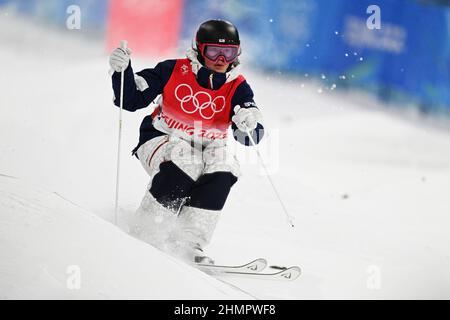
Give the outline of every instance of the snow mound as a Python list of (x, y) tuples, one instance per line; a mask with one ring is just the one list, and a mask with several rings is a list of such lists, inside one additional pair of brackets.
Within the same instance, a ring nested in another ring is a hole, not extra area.
[(11, 177), (0, 175), (0, 299), (242, 299), (250, 297), (207, 275), (131, 237), (113, 225), (60, 196), (56, 193), (38, 189)]

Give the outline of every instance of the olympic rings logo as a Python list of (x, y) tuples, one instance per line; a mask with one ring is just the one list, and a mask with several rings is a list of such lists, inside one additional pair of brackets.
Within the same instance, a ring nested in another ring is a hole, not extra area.
[[(212, 119), (216, 113), (223, 111), (225, 107), (225, 96), (218, 96), (213, 99), (210, 94), (204, 91), (199, 91), (193, 94), (193, 89), (187, 84), (181, 84), (176, 87), (175, 92), (175, 96), (180, 103), (181, 108), (185, 113), (189, 114), (193, 114), (198, 111), (200, 115), (203, 119), (208, 120)], [(179, 95), (179, 91), (182, 87), (186, 87), (188, 91), (184, 97), (180, 98)], [(205, 101), (200, 104), (200, 100)]]

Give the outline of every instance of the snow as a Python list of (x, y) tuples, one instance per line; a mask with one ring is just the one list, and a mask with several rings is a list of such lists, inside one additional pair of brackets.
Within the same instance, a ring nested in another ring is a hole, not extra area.
[[(248, 292), (255, 298), (298, 299), (324, 298), (333, 299), (450, 298), (450, 195), (450, 133), (448, 124), (419, 118), (402, 111), (393, 111), (364, 95), (339, 90), (339, 84), (331, 91), (310, 80), (246, 69), (244, 60), (243, 72), (254, 89), (257, 103), (263, 112), (270, 135), (259, 147), (288, 211), (295, 217), (295, 229), (290, 228), (269, 183), (258, 165), (254, 150), (233, 144), (241, 161), (243, 176), (233, 188), (208, 251), (218, 263), (239, 264), (261, 256), (278, 265), (301, 265), (304, 274), (294, 282), (287, 283), (226, 277), (222, 279)], [(140, 163), (128, 153), (136, 144), (140, 121), (150, 110), (124, 114), (121, 167), (121, 183), (119, 229), (113, 226), (117, 141), (118, 111), (112, 104), (112, 92), (108, 72), (107, 55), (101, 43), (79, 37), (76, 33), (51, 30), (13, 17), (3, 17), (0, 21), (0, 59), (2, 63), (0, 106), (0, 173), (18, 178), (0, 177), (0, 298), (165, 298), (218, 299), (248, 297), (243, 293), (159, 252), (125, 233), (127, 216), (137, 208), (148, 182)], [(68, 290), (66, 284), (68, 265), (79, 265), (82, 273), (81, 290)], [(155, 60), (132, 58), (135, 71), (155, 64)]]
[(58, 194), (27, 185), (14, 178), (0, 176), (0, 278), (0, 298), (15, 299), (183, 299), (242, 299), (251, 297), (228, 286), (140, 241), (133, 238), (106, 221), (65, 199)]

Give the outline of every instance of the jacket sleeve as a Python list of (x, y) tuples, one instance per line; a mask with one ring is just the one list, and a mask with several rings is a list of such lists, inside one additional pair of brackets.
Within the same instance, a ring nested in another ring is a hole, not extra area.
[[(230, 120), (234, 115), (234, 107), (238, 105), (242, 108), (258, 108), (254, 100), (254, 95), (252, 90), (247, 81), (243, 81), (237, 88), (233, 96), (231, 101), (232, 105), (232, 110), (230, 116)], [(247, 146), (251, 146), (250, 140), (246, 132), (243, 132), (238, 129), (235, 123), (232, 123), (233, 137), (239, 142)], [(251, 134), (252, 137), (256, 144), (260, 142), (264, 135), (264, 127), (262, 123), (258, 122), (256, 127)]]
[[(147, 107), (157, 96), (163, 92), (164, 87), (168, 81), (171, 75), (176, 62), (176, 60), (167, 60), (157, 64), (155, 68), (145, 69), (135, 74), (130, 63), (124, 73), (124, 79), (123, 108), (128, 111), (135, 111), (139, 109)], [(121, 73), (115, 71), (112, 76), (112, 85), (114, 93), (114, 103), (116, 106), (120, 106), (120, 97)]]

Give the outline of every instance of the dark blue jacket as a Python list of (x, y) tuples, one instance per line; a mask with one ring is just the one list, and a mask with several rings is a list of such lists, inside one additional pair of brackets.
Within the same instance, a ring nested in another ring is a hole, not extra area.
[[(176, 64), (176, 60), (167, 60), (157, 64), (154, 68), (145, 69), (135, 74), (144, 78), (148, 85), (148, 88), (142, 91), (138, 90), (135, 82), (133, 70), (130, 63), (125, 71), (124, 78), (123, 109), (133, 112), (139, 109), (147, 107), (159, 94), (162, 94), (164, 87), (168, 81)], [(232, 106), (240, 105), (243, 109), (250, 106), (255, 107), (256, 105), (253, 99), (253, 92), (248, 83), (244, 80), (237, 88), (231, 100)], [(203, 67), (197, 73), (197, 82), (204, 88), (209, 88), (209, 76), (213, 74), (213, 89), (222, 87), (226, 80), (226, 75), (223, 73), (217, 73)], [(153, 121), (150, 115), (144, 118), (141, 124), (139, 142), (133, 153), (143, 144), (147, 141), (155, 137), (166, 134), (155, 129), (152, 123)], [(114, 103), (116, 106), (120, 106), (120, 96), (121, 74), (115, 71), (112, 77), (112, 84), (115, 96)], [(233, 137), (242, 144), (251, 145), (246, 133), (240, 131), (233, 122), (232, 127)], [(264, 128), (259, 122), (257, 127), (252, 134), (254, 140), (257, 144), (261, 140), (264, 134)], [(234, 114), (234, 110), (231, 110), (230, 119)]]

